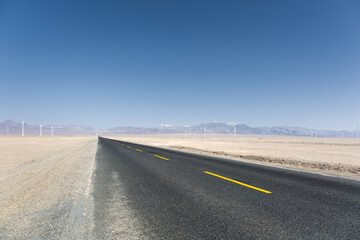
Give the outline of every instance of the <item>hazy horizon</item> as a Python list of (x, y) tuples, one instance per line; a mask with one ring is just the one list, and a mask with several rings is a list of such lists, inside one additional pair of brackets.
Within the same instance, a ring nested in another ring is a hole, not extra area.
[(268, 126), (289, 126), (310, 128), (353, 131), (360, 122), (360, 1), (354, 1), (235, 1), (12, 1), (0, 1), (0, 93), (1, 120), (24, 121), (37, 124), (81, 124), (98, 128), (125, 126), (151, 127), (162, 124), (181, 125), (191, 125), (216, 121), (225, 123), (236, 122), (255, 127)]
[[(238, 123), (230, 122), (222, 122), (216, 121), (208, 122), (204, 122), (192, 124), (172, 125), (162, 126), (163, 124), (148, 126), (124, 125), (111, 126), (109, 127), (98, 127), (84, 124), (80, 123), (67, 123), (63, 124), (55, 123), (40, 123), (42, 124), (32, 122), (28, 122), (24, 121), (26, 126), (26, 124), (33, 126), (38, 126), (42, 125), (43, 127), (58, 126), (81, 126), (88, 127), (100, 130), (106, 130), (119, 127), (124, 127), (124, 128), (128, 127), (141, 128), (161, 128), (165, 129), (168, 128), (168, 129), (185, 127), (185, 126), (189, 127), (193, 127), (206, 124), (205, 125), (214, 123), (225, 124), (230, 126), (237, 125), (235, 126), (245, 125), (251, 128), (276, 128), (280, 127), (289, 128), (302, 128), (323, 131), (335, 131), (342, 132), (340, 131), (354, 132), (354, 134), (357, 130), (357, 126), (353, 129), (348, 130), (346, 129), (331, 129), (315, 128), (300, 126), (283, 125), (265, 126), (266, 125), (260, 126), (255, 126), (247, 123), (243, 123), (239, 122)], [(8, 120), (0, 120), (0, 124), (1, 123), (8, 121), (13, 121), (17, 123), (22, 123), (19, 121), (15, 121), (11, 119), (6, 119)]]

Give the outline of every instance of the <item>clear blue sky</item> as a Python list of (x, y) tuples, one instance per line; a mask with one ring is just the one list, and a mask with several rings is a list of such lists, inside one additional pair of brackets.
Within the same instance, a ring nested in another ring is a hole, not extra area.
[(310, 127), (324, 129), (353, 130), (360, 121), (360, 1), (316, 1), (312, 0), (256, 1), (195, 1), (135, 1), (36, 1), (0, 0), (0, 120), (10, 119), (32, 123), (83, 124), (103, 128), (128, 125), (139, 126), (154, 126), (164, 123), (176, 125), (193, 124), (212, 121), (245, 123), (251, 126), (269, 126), (282, 125)]

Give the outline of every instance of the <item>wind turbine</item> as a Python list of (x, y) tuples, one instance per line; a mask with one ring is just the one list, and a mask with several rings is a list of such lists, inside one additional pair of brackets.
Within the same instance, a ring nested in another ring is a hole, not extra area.
[(42, 135), (42, 127), (44, 126), (40, 125), (40, 138)]
[(356, 138), (358, 138), (359, 132), (359, 128), (357, 124), (356, 134)]
[(206, 134), (206, 124), (204, 124), (204, 137)]
[(187, 125), (184, 126), (185, 130), (185, 136), (187, 136), (187, 131), (188, 133), (187, 129), (190, 127)]
[(21, 122), (22, 126), (22, 138), (24, 135), (24, 120)]
[(52, 125), (51, 128), (51, 136), (55, 136), (53, 134), (53, 131), (54, 127)]
[(237, 133), (236, 132), (236, 125), (238, 125), (234, 122), (229, 123), (230, 126), (233, 126), (233, 133), (234, 137), (235, 137)]

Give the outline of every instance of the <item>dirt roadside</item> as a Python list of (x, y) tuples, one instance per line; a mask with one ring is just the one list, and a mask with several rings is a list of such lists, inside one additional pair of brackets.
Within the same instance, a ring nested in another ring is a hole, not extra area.
[(97, 138), (91, 137), (1, 137), (0, 142), (0, 182), (1, 186), (0, 195), (0, 239), (88, 239), (92, 227), (92, 205), (90, 184), (97, 144)]

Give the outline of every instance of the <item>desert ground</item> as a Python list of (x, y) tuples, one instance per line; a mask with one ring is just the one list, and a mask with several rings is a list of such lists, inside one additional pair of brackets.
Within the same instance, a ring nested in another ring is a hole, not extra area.
[[(94, 160), (97, 148), (97, 139), (93, 137), (44, 137), (34, 136), (32, 137), (0, 137), (0, 239), (89, 239), (93, 225), (93, 206), (91, 182), (95, 167)], [(356, 179), (360, 180), (360, 139), (334, 139), (293, 137), (221, 136), (210, 135), (206, 136), (193, 135), (189, 136), (179, 135), (124, 135), (108, 137), (125, 141), (217, 157), (227, 158), (278, 167), (282, 167)]]
[(89, 195), (93, 164), (96, 151), (97, 141), (96, 137), (37, 137), (0, 137), (0, 182), (1, 186), (0, 193), (0, 239), (76, 239), (76, 236), (83, 236), (93, 226), (89, 225), (92, 212), (91, 200)]
[(265, 136), (241, 136), (197, 135), (125, 135), (123, 136), (108, 136), (108, 137), (130, 142), (183, 151), (217, 157), (227, 158), (279, 167), (284, 167), (304, 171), (308, 171), (345, 177), (349, 178), (360, 179), (360, 138), (324, 138)]

